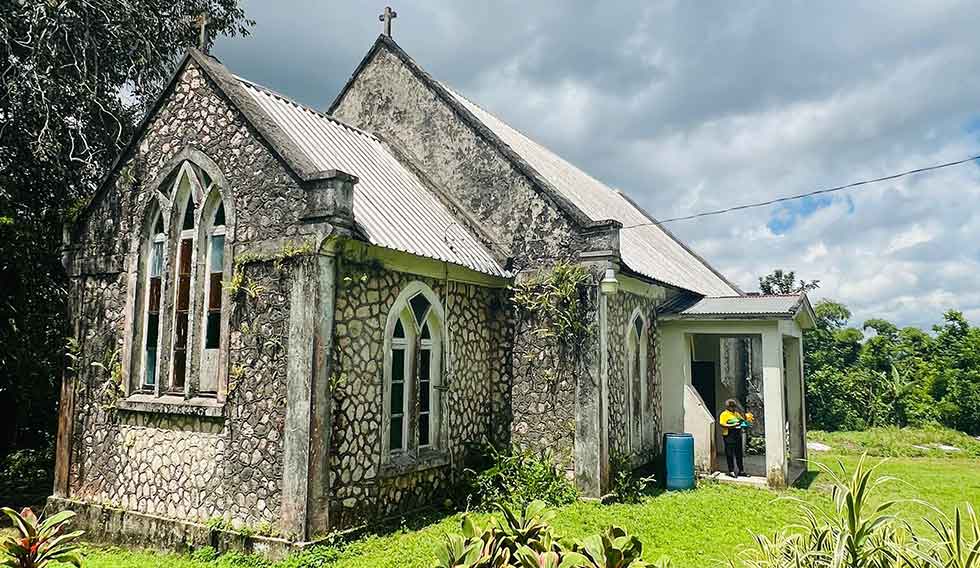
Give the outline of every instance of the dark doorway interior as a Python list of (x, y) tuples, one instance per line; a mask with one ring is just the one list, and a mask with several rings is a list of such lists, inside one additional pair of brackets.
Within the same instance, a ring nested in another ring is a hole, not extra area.
[(713, 414), (717, 411), (715, 381), (715, 366), (714, 362), (695, 361), (692, 364), (692, 383), (704, 402), (710, 412)]

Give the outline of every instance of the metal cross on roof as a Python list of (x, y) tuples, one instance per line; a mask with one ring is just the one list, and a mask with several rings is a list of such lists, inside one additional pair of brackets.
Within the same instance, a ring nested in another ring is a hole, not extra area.
[(379, 21), (384, 22), (384, 35), (391, 37), (391, 28), (393, 19), (397, 18), (397, 12), (393, 11), (390, 6), (387, 6), (383, 14), (379, 15)]

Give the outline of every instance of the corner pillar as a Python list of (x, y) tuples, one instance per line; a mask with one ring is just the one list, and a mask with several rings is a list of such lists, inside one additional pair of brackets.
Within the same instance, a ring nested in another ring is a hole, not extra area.
[(333, 358), (337, 267), (337, 257), (331, 252), (317, 256), (318, 302), (316, 313), (316, 334), (314, 342), (310, 438), (309, 443), (310, 450), (307, 527), (307, 535), (325, 534), (330, 530), (329, 505), (329, 467), (332, 427), (333, 382), (331, 378), (334, 372)]
[(300, 262), (295, 265), (291, 277), (289, 324), (287, 351), (288, 355), (286, 375), (286, 407), (283, 446), (282, 500), (280, 518), (280, 531), (289, 537), (302, 539), (306, 537), (309, 489), (310, 451), (313, 379), (317, 316), (317, 282), (313, 262)]
[(787, 482), (787, 467), (785, 438), (786, 416), (784, 367), (782, 336), (777, 326), (773, 325), (771, 329), (767, 328), (762, 335), (763, 396), (764, 400), (766, 456), (766, 473), (769, 486), (777, 488), (785, 487)]
[(595, 323), (599, 332), (599, 338), (591, 347), (592, 352), (587, 357), (587, 364), (584, 372), (579, 373), (576, 384), (575, 477), (575, 482), (583, 497), (599, 500), (608, 484), (608, 440), (607, 419), (605, 415), (606, 401), (606, 390), (607, 350), (605, 329), (607, 308), (606, 297), (600, 293), (599, 287), (595, 286), (589, 292), (598, 307)]

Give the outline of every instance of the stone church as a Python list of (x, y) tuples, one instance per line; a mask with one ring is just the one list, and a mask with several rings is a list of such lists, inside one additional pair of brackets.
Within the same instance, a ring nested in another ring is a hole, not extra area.
[[(696, 432), (700, 467), (711, 470), (717, 457), (713, 416), (727, 395), (738, 396), (764, 416), (765, 455), (758, 474), (774, 486), (789, 483), (804, 452), (801, 331), (813, 323), (806, 296), (758, 296), (743, 293), (630, 199), (541, 146), (422, 69), (387, 35), (380, 36), (326, 112), (310, 108), (236, 75), (211, 56), (192, 50), (185, 56), (87, 207), (66, 234), (64, 261), (70, 278), (71, 366), (63, 381), (54, 494), (49, 506), (74, 509), (92, 537), (156, 546), (201, 541), (203, 526), (245, 527), (292, 543), (379, 521), (442, 502), (462, 476), (468, 455), (480, 444), (525, 447), (553, 458), (588, 499), (609, 492), (612, 462), (642, 466), (658, 457), (664, 432)], [(541, 339), (539, 321), (515, 304), (512, 291), (561, 267), (582, 267), (585, 341), (575, 352)]]

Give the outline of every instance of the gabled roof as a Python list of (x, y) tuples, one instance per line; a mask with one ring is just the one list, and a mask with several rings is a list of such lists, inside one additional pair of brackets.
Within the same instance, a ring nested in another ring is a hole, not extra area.
[(381, 35), (364, 58), (330, 108), (330, 112), (334, 111), (360, 74), (381, 47), (385, 47), (396, 56), (426, 85), (456, 111), (460, 118), (498, 149), (500, 153), (537, 185), (574, 219), (582, 225), (608, 224), (611, 220), (622, 224), (620, 243), (622, 260), (628, 269), (642, 276), (703, 295), (738, 295), (740, 290), (657, 222), (624, 194), (605, 185), (526, 136), (429, 75), (389, 37)]
[(457, 264), (494, 276), (507, 276), (506, 272), (477, 238), (468, 231), (452, 227), (458, 224), (455, 218), (419, 177), (408, 167), (377, 137), (289, 99), (255, 83), (239, 78), (247, 94), (285, 134), (315, 167), (321, 170), (337, 169), (355, 175), (359, 180), (354, 191), (354, 218), (360, 231), (371, 244)]
[(140, 124), (134, 136), (105, 177), (99, 190), (86, 210), (85, 215), (107, 190), (109, 180), (164, 102), (188, 62), (193, 60), (246, 119), (299, 180), (308, 181), (324, 177), (337, 170), (356, 176), (358, 181), (354, 191), (354, 215), (358, 230), (370, 244), (458, 265), (493, 276), (504, 277), (510, 276), (468, 225), (464, 231), (452, 226), (460, 224), (444, 203), (433, 194), (428, 183), (379, 138), (232, 74), (216, 59), (192, 49), (180, 62), (173, 76)]
[(738, 289), (643, 211), (622, 193), (607, 186), (505, 123), (501, 120), (446, 86), (453, 96), (515, 152), (521, 156), (560, 192), (592, 220), (613, 219), (622, 223), (620, 242), (622, 261), (632, 270), (644, 276), (681, 288), (707, 295), (738, 294)]
[(795, 319), (802, 315), (801, 326), (805, 329), (813, 326), (815, 316), (806, 294), (773, 295), (751, 295), (697, 298), (689, 295), (682, 295), (675, 298), (661, 306), (660, 313), (664, 319), (705, 319), (709, 320), (726, 319), (744, 320), (749, 319)]

